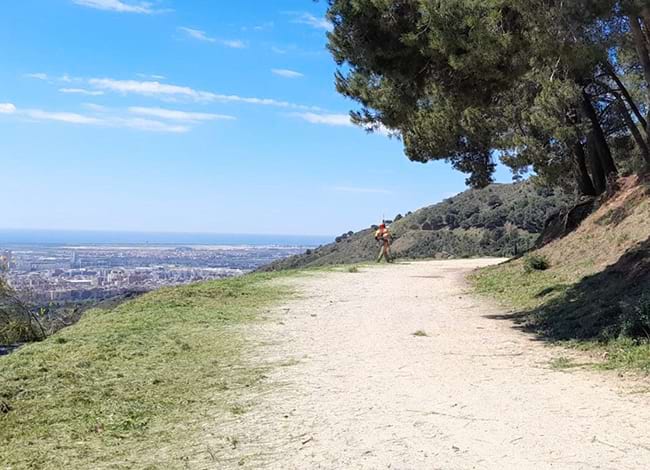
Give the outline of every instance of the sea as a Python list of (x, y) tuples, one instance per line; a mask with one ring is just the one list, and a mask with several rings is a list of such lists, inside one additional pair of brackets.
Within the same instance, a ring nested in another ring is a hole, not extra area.
[(59, 246), (76, 245), (168, 245), (252, 246), (313, 247), (332, 242), (335, 236), (292, 235), (264, 234), (225, 234), (203, 233), (165, 232), (96, 231), (64, 230), (42, 230), (0, 229), (0, 247), (14, 245), (55, 245)]

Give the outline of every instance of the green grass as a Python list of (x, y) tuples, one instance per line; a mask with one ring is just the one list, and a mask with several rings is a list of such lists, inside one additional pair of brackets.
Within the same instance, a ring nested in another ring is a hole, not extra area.
[[(156, 291), (112, 309), (89, 311), (80, 322), (39, 343), (31, 344), (8, 356), (0, 358), (0, 460), (2, 468), (182, 468), (197, 448), (196, 436), (207, 419), (246, 413), (248, 405), (238, 402), (239, 391), (262, 383), (266, 366), (247, 364), (242, 353), (253, 345), (246, 343), (245, 326), (261, 319), (263, 309), (289, 294), (289, 289), (268, 281), (289, 273), (249, 275), (245, 277)], [(211, 454), (219, 450), (204, 446)]]
[(560, 298), (568, 289), (572, 285), (569, 277), (549, 270), (525, 272), (521, 264), (513, 262), (484, 268), (476, 272), (471, 278), (476, 289), (480, 293), (489, 295), (508, 305), (518, 309), (532, 309), (550, 300)]
[(480, 269), (469, 278), (477, 292), (491, 296), (507, 307), (515, 310), (513, 320), (521, 324), (527, 329), (563, 346), (588, 352), (601, 359), (591, 365), (600, 368), (650, 373), (650, 341), (642, 338), (627, 338), (617, 335), (607, 335), (608, 328), (602, 328), (602, 337), (594, 337), (591, 333), (596, 326), (600, 328), (604, 319), (614, 323), (619, 322), (618, 316), (612, 317), (610, 311), (613, 297), (611, 286), (594, 288), (587, 299), (579, 299), (577, 304), (575, 292), (580, 281), (573, 278), (570, 272), (558, 270), (534, 271), (526, 272), (521, 262), (511, 262), (504, 264)]
[(550, 366), (554, 369), (559, 370), (563, 370), (578, 367), (570, 358), (564, 357), (560, 357), (550, 360)]

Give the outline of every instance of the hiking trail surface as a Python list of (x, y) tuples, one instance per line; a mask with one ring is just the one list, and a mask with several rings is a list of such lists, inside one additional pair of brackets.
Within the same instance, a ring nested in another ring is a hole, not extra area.
[[(650, 462), (650, 398), (647, 384), (615, 378), (613, 374), (586, 369), (556, 370), (549, 365), (552, 359), (573, 354), (515, 330), (510, 322), (497, 319), (504, 312), (485, 299), (471, 295), (464, 277), (474, 268), (496, 263), (500, 260), (455, 260), (405, 263), (340, 272), (318, 273), (288, 280), (300, 294), (269, 313), (273, 319), (258, 326), (253, 334), (261, 344), (249, 360), (275, 364), (266, 380), (268, 387), (252, 387), (250, 395), (240, 398), (251, 409), (224, 422), (205, 424), (206, 440), (212, 448), (225, 449), (216, 456), (220, 468), (323, 469), (644, 469)], [(204, 462), (196, 467), (214, 468), (214, 462)]]

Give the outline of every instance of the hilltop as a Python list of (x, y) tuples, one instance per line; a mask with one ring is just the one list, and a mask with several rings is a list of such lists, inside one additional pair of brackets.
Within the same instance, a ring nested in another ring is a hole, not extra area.
[[(532, 248), (544, 228), (545, 221), (551, 214), (571, 204), (574, 197), (560, 190), (538, 187), (531, 181), (513, 184), (493, 184), (483, 189), (471, 189), (438, 203), (404, 215), (398, 214), (390, 227), (394, 237), (393, 254), (401, 258), (419, 259), (436, 257), (441, 258), (457, 258), (479, 256), (511, 256)], [(349, 232), (336, 238), (335, 242), (307, 252), (272, 263), (260, 270), (268, 271), (361, 262), (373, 260), (377, 255), (378, 247), (373, 237), (375, 226), (356, 232)]]

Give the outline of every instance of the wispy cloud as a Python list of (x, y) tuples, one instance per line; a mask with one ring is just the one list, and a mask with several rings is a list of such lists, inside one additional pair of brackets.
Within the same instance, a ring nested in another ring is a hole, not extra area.
[(82, 103), (82, 106), (87, 109), (94, 112), (99, 113), (105, 113), (109, 111), (111, 109), (105, 106), (92, 103)]
[(117, 118), (110, 121), (117, 127), (124, 127), (139, 130), (151, 132), (176, 133), (185, 133), (191, 131), (190, 127), (182, 125), (172, 125), (158, 121), (141, 118)]
[(310, 13), (304, 12), (300, 13), (292, 12), (291, 13), (294, 17), (294, 23), (303, 24), (307, 25), (313, 28), (318, 29), (329, 31), (332, 31), (333, 26), (327, 19), (323, 18), (319, 18)]
[[(52, 111), (40, 109), (20, 109), (9, 103), (2, 103), (0, 107), (0, 114), (11, 114), (30, 121), (51, 121), (69, 124), (111, 128), (123, 128), (151, 132), (174, 133), (184, 133), (192, 130), (189, 125), (174, 123), (170, 123), (138, 116), (119, 114), (112, 114), (110, 109), (98, 105), (86, 104), (86, 108), (95, 114), (85, 114), (63, 111)], [(200, 119), (186, 120), (187, 124), (198, 122)]]
[(242, 49), (247, 47), (246, 43), (240, 40), (219, 40), (220, 43), (227, 47), (237, 49)]
[(348, 114), (329, 114), (307, 113), (296, 113), (293, 115), (313, 124), (320, 124), (332, 126), (353, 126), (353, 125)]
[(276, 99), (252, 97), (244, 97), (237, 95), (229, 95), (197, 90), (190, 87), (163, 83), (155, 81), (118, 80), (109, 78), (92, 78), (88, 80), (88, 84), (94, 88), (99, 90), (108, 91), (124, 94), (134, 94), (153, 97), (164, 98), (182, 98), (199, 102), (226, 102), (243, 103), (293, 109), (312, 110), (318, 110), (319, 108), (311, 106), (302, 105)]
[(167, 78), (163, 75), (155, 74), (151, 74), (137, 73), (136, 76), (140, 77), (138, 78), (157, 80), (164, 80)]
[(117, 12), (122, 13), (151, 14), (163, 12), (168, 10), (162, 10), (154, 9), (152, 2), (128, 2), (120, 0), (72, 0), (75, 4), (100, 10)]
[[(354, 126), (348, 114), (327, 114), (306, 112), (308, 113), (295, 113), (292, 115), (313, 124), (327, 125), (330, 126), (342, 126), (347, 127)], [(363, 129), (371, 133), (376, 133), (388, 137), (398, 137), (399, 133), (382, 125), (373, 128), (360, 126)]]
[(48, 75), (45, 73), (29, 73), (24, 75), (25, 77), (34, 79), (43, 80), (48, 80)]
[(69, 94), (78, 94), (92, 96), (100, 96), (104, 94), (104, 92), (99, 90), (90, 90), (79, 88), (61, 88), (60, 87), (59, 92)]
[(42, 121), (56, 121), (74, 124), (94, 124), (96, 125), (101, 124), (101, 120), (97, 118), (76, 113), (68, 112), (53, 112), (36, 109), (25, 109), (19, 113), (31, 119)]
[(92, 78), (87, 81), (93, 87), (102, 90), (116, 92), (124, 94), (135, 94), (149, 96), (178, 96), (190, 98), (197, 101), (210, 101), (212, 99), (212, 93), (199, 91), (193, 89), (189, 87), (161, 83), (156, 81), (118, 80), (107, 78)]
[(14, 104), (10, 103), (0, 103), (0, 114), (11, 114), (15, 112), (16, 112), (16, 107)]
[(360, 187), (340, 186), (336, 186), (331, 188), (331, 190), (338, 192), (352, 193), (371, 194), (393, 194), (393, 192), (385, 189), (373, 188)]
[(210, 121), (219, 120), (236, 120), (234, 116), (219, 114), (192, 112), (181, 111), (162, 108), (140, 107), (131, 107), (128, 109), (130, 113), (162, 119), (175, 121), (190, 122)]
[(195, 40), (212, 43), (218, 43), (224, 46), (231, 48), (241, 49), (247, 47), (245, 43), (240, 40), (236, 40), (220, 39), (213, 37), (209, 36), (205, 31), (193, 28), (185, 27), (178, 27), (177, 29), (182, 32), (188, 37)]
[[(263, 31), (269, 31), (273, 29), (275, 25), (274, 26), (274, 22), (270, 21), (269, 21), (257, 25), (252, 27), (251, 29), (258, 32)], [(245, 30), (244, 31), (248, 30), (250, 28), (245, 27), (241, 29)]]
[(275, 75), (286, 78), (292, 78), (290, 79), (304, 77), (304, 74), (303, 74), (299, 72), (287, 69), (272, 69), (272, 73)]
[(187, 27), (178, 27), (178, 30), (184, 33), (189, 37), (201, 41), (214, 43), (218, 39), (208, 36), (206, 32), (201, 30), (196, 29)]

